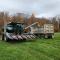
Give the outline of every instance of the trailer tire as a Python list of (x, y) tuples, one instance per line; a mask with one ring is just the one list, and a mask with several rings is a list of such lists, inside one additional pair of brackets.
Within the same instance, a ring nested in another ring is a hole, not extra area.
[(48, 38), (51, 39), (52, 39), (52, 35), (49, 35)]
[(6, 37), (6, 40), (4, 41), (9, 42), (9, 38)]
[(45, 34), (44, 38), (48, 38), (47, 34), (46, 36)]

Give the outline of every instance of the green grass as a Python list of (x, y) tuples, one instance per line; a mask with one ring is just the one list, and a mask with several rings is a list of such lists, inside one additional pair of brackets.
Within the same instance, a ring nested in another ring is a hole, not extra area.
[(60, 60), (60, 33), (55, 33), (55, 38), (53, 39), (36, 39), (35, 41), (27, 42), (13, 42), (15, 43), (11, 42), (13, 43), (10, 42), (10, 43), (2, 41), (0, 41), (0, 60)]

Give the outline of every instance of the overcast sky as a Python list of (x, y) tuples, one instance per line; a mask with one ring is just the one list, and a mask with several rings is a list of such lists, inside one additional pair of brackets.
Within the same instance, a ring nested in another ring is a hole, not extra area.
[(21, 12), (28, 13), (32, 14), (30, 13), (35, 13), (36, 16), (39, 17), (45, 16), (43, 17), (49, 17), (53, 16), (58, 15), (60, 14), (60, 0), (0, 0), (0, 11), (10, 11), (8, 12), (15, 14), (13, 13)]

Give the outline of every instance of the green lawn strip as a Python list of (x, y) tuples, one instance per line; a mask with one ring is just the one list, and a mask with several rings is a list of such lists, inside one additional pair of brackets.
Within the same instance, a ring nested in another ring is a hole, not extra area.
[[(28, 43), (24, 45), (25, 47), (24, 46), (23, 51), (27, 51), (26, 55), (28, 52), (28, 54), (25, 58), (28, 60), (34, 60), (32, 59), (37, 60), (54, 60), (54, 59), (49, 57), (38, 51), (36, 51), (30, 48), (30, 46), (33, 46), (33, 44), (31, 43), (32, 44)], [(43, 59), (43, 57), (44, 57), (44, 58)]]
[(59, 60), (60, 58), (60, 49), (56, 48), (52, 46), (50, 46), (46, 44), (39, 44), (35, 45), (33, 46), (35, 47), (31, 46), (32, 50), (33, 49), (43, 53), (50, 57), (55, 59), (56, 60), (56, 59)]
[[(32, 55), (27, 51), (31, 50), (27, 47), (22, 47), (24, 46), (17, 48), (19, 47), (6, 47), (6, 49), (2, 50), (0, 50), (1, 54), (0, 52), (0, 57), (4, 60), (15, 60), (13, 59), (18, 60), (16, 59), (21, 60), (19, 59), (24, 60), (29, 60), (27, 59), (31, 60), (29, 59), (33, 60), (32, 59), (36, 60), (36, 57)], [(5, 52), (4, 53), (4, 51), (5, 51)]]
[(30, 48), (32, 49), (28, 52), (31, 54), (33, 54), (31, 55), (36, 57), (36, 60), (54, 60), (54, 58), (52, 58), (41, 52), (36, 50), (37, 49), (34, 49)]
[[(5, 50), (1, 50), (9, 53), (9, 52), (12, 53), (12, 55), (9, 54), (8, 56), (10, 56), (11, 57), (13, 55), (13, 56), (15, 56), (14, 53), (16, 54), (17, 53), (17, 55), (20, 55), (21, 59), (24, 59), (22, 57), (25, 57), (26, 60), (27, 57), (24, 56), (28, 56), (29, 57), (30, 54), (30, 57), (31, 57), (31, 54), (26, 51), (29, 51), (29, 48), (31, 48), (30, 50), (35, 49), (33, 50), (34, 53), (34, 50), (36, 50), (37, 53), (37, 51), (40, 52), (41, 55), (42, 57), (42, 54), (41, 53), (43, 53), (43, 55), (46, 55), (46, 53), (48, 53), (48, 55), (47, 56), (49, 56), (50, 57), (50, 55), (52, 56), (55, 57), (56, 53), (55, 54), (54, 53), (52, 54), (52, 52), (56, 51), (55, 47), (52, 46), (49, 46), (49, 44), (46, 43), (42, 43), (41, 42), (39, 43), (39, 41), (36, 42), (26, 42), (26, 43), (21, 43), (21, 44), (18, 44), (18, 43), (17, 44), (12, 44), (9, 46), (9, 44), (7, 45), (6, 44), (4, 45), (5, 48), (2, 47), (3, 49), (6, 49), (6, 51)], [(52, 52), (50, 52), (50, 49), (54, 50)], [(18, 52), (17, 51), (19, 50), (19, 52), (20, 54), (18, 54)], [(40, 55), (38, 55), (38, 53), (35, 55), (40, 56)], [(45, 49), (49, 47), (49, 49)], [(17, 50), (14, 52), (14, 50)], [(33, 55), (33, 58), (35, 54)], [(58, 48), (57, 50), (59, 50)], [(60, 51), (57, 51), (60, 52)], [(24, 54), (27, 54), (27, 55)], [(48, 46), (46, 47), (46, 46)], [(7, 50), (9, 50), (7, 51)], [(47, 50), (49, 50), (47, 51)], [(20, 52), (20, 51), (22, 51)], [(49, 54), (51, 54), (49, 55)], [(7, 56), (5, 55), (5, 56)], [(22, 55), (24, 55), (22, 56)], [(59, 58), (59, 56), (58, 57)], [(40, 57), (40, 58), (42, 58)], [(54, 49), (53, 48), (54, 48)], [(12, 50), (11, 50), (12, 49)], [(39, 50), (39, 51), (38, 50)], [(46, 51), (45, 51), (46, 50)], [(46, 51), (47, 51), (47, 52)], [(49, 51), (49, 52), (48, 52)], [(14, 53), (13, 52), (14, 52)], [(49, 53), (50, 52), (50, 53)], [(3, 53), (2, 53), (3, 54)], [(28, 54), (27, 53), (28, 53)], [(45, 53), (45, 54), (44, 54)], [(21, 54), (21, 55), (20, 54)], [(16, 57), (17, 57), (17, 56)], [(32, 58), (31, 58), (32, 59)], [(36, 59), (36, 58), (35, 59)]]
[(46, 42), (46, 44), (47, 44), (60, 49), (60, 40), (53, 40), (55, 41)]
[[(12, 59), (18, 60), (16, 59), (20, 60), (18, 59), (25, 60), (34, 60), (32, 59), (37, 60), (38, 59), (39, 60), (40, 59), (45, 60), (43, 59), (49, 60), (51, 60), (51, 58), (47, 57), (49, 56), (43, 55), (40, 51), (40, 53), (37, 51), (30, 49), (30, 46), (33, 44), (29, 43), (30, 44), (26, 43), (28, 44), (24, 43), (26, 44), (21, 44), (23, 45), (19, 47), (18, 45), (20, 44), (16, 45), (15, 47), (14, 45), (8, 46), (10, 45), (5, 46), (7, 45), (4, 46), (5, 48), (0, 49), (0, 58), (1, 56), (0, 60), (2, 58), (4, 60), (14, 60)], [(4, 51), (5, 51), (5, 52), (4, 53)], [(32, 52), (32, 53), (31, 54), (31, 52)], [(43, 57), (44, 57), (45, 58), (43, 58)]]
[[(37, 48), (39, 49), (38, 50), (42, 48), (43, 47), (44, 48), (42, 43), (41, 48), (39, 48), (41, 46), (37, 47), (39, 46), (35, 46), (38, 44), (33, 43), (31, 44), (30, 45), (31, 48), (32, 46), (31, 50), (35, 47), (36, 50)], [(28, 46), (29, 48), (29, 45), (24, 45), (27, 47)], [(42, 51), (44, 50), (40, 50)], [(41, 53), (41, 52), (40, 51), (40, 53)], [(44, 53), (45, 52), (43, 52), (43, 53)], [(52, 54), (52, 53), (51, 52), (51, 54)], [(49, 56), (50, 56), (50, 55), (49, 54)], [(53, 56), (54, 58), (54, 55)]]
[(23, 42), (19, 43), (21, 42), (17, 43), (18, 42), (14, 43), (9, 43), (11, 42), (7, 43), (9, 42), (0, 41), (0, 60), (34, 60), (32, 59), (37, 60), (60, 60), (60, 33), (55, 33), (55, 38), (53, 39), (35, 39), (35, 41), (27, 42)]
[[(3, 48), (0, 47), (0, 58), (1, 56), (0, 60), (2, 59), (3, 60), (21, 60), (19, 59), (24, 60), (32, 59), (30, 60), (34, 59), (35, 60), (37, 58), (33, 56), (30, 55), (32, 54), (29, 54), (28, 50), (30, 49), (24, 44), (20, 44), (22, 46), (19, 46), (19, 44), (14, 45), (16, 44), (13, 44), (9, 46), (8, 43), (6, 46), (5, 43)], [(2, 46), (3, 46), (3, 45), (2, 44)]]
[(40, 43), (43, 44), (41, 43), (50, 44), (52, 46), (53, 46), (60, 49), (60, 40), (54, 40), (50, 39), (52, 40), (48, 39), (46, 40), (38, 40), (37, 43), (40, 44)]

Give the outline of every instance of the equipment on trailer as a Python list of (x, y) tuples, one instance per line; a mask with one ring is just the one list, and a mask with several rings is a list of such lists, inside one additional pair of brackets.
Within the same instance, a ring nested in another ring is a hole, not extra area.
[(31, 33), (35, 35), (40, 37), (41, 39), (41, 37), (46, 38), (54, 38), (54, 28), (53, 24), (43, 24), (45, 25), (41, 26), (34, 25), (30, 27)]
[[(25, 28), (23, 23), (18, 23), (14, 22), (16, 23), (12, 22), (6, 25), (4, 30), (6, 31), (3, 31), (2, 38), (2, 40), (6, 40), (6, 41), (13, 40), (24, 40), (36, 38), (35, 37), (33, 34), (28, 33), (24, 33), (24, 30)], [(3, 39), (3, 38), (4, 38), (5, 39)]]
[(30, 29), (29, 33), (33, 34), (40, 38), (42, 37), (45, 38), (54, 38), (54, 28), (53, 24), (45, 24), (41, 26), (40, 26), (38, 22), (36, 22), (34, 23), (29, 26), (24, 29), (26, 29), (30, 28)]
[[(16, 22), (14, 23), (14, 22), (12, 22), (8, 24), (4, 27), (5, 29), (3, 29), (2, 40), (10, 41), (9, 40), (28, 40), (28, 39), (33, 39), (37, 37), (41, 38), (41, 37), (44, 37), (44, 38), (53, 38), (54, 35), (54, 26), (52, 24), (44, 24), (43, 26), (38, 25), (38, 22), (36, 22), (26, 27), (24, 25), (23, 23), (16, 23)], [(29, 32), (26, 33), (24, 32), (26, 29), (30, 28)], [(38, 26), (37, 25), (38, 25)]]

